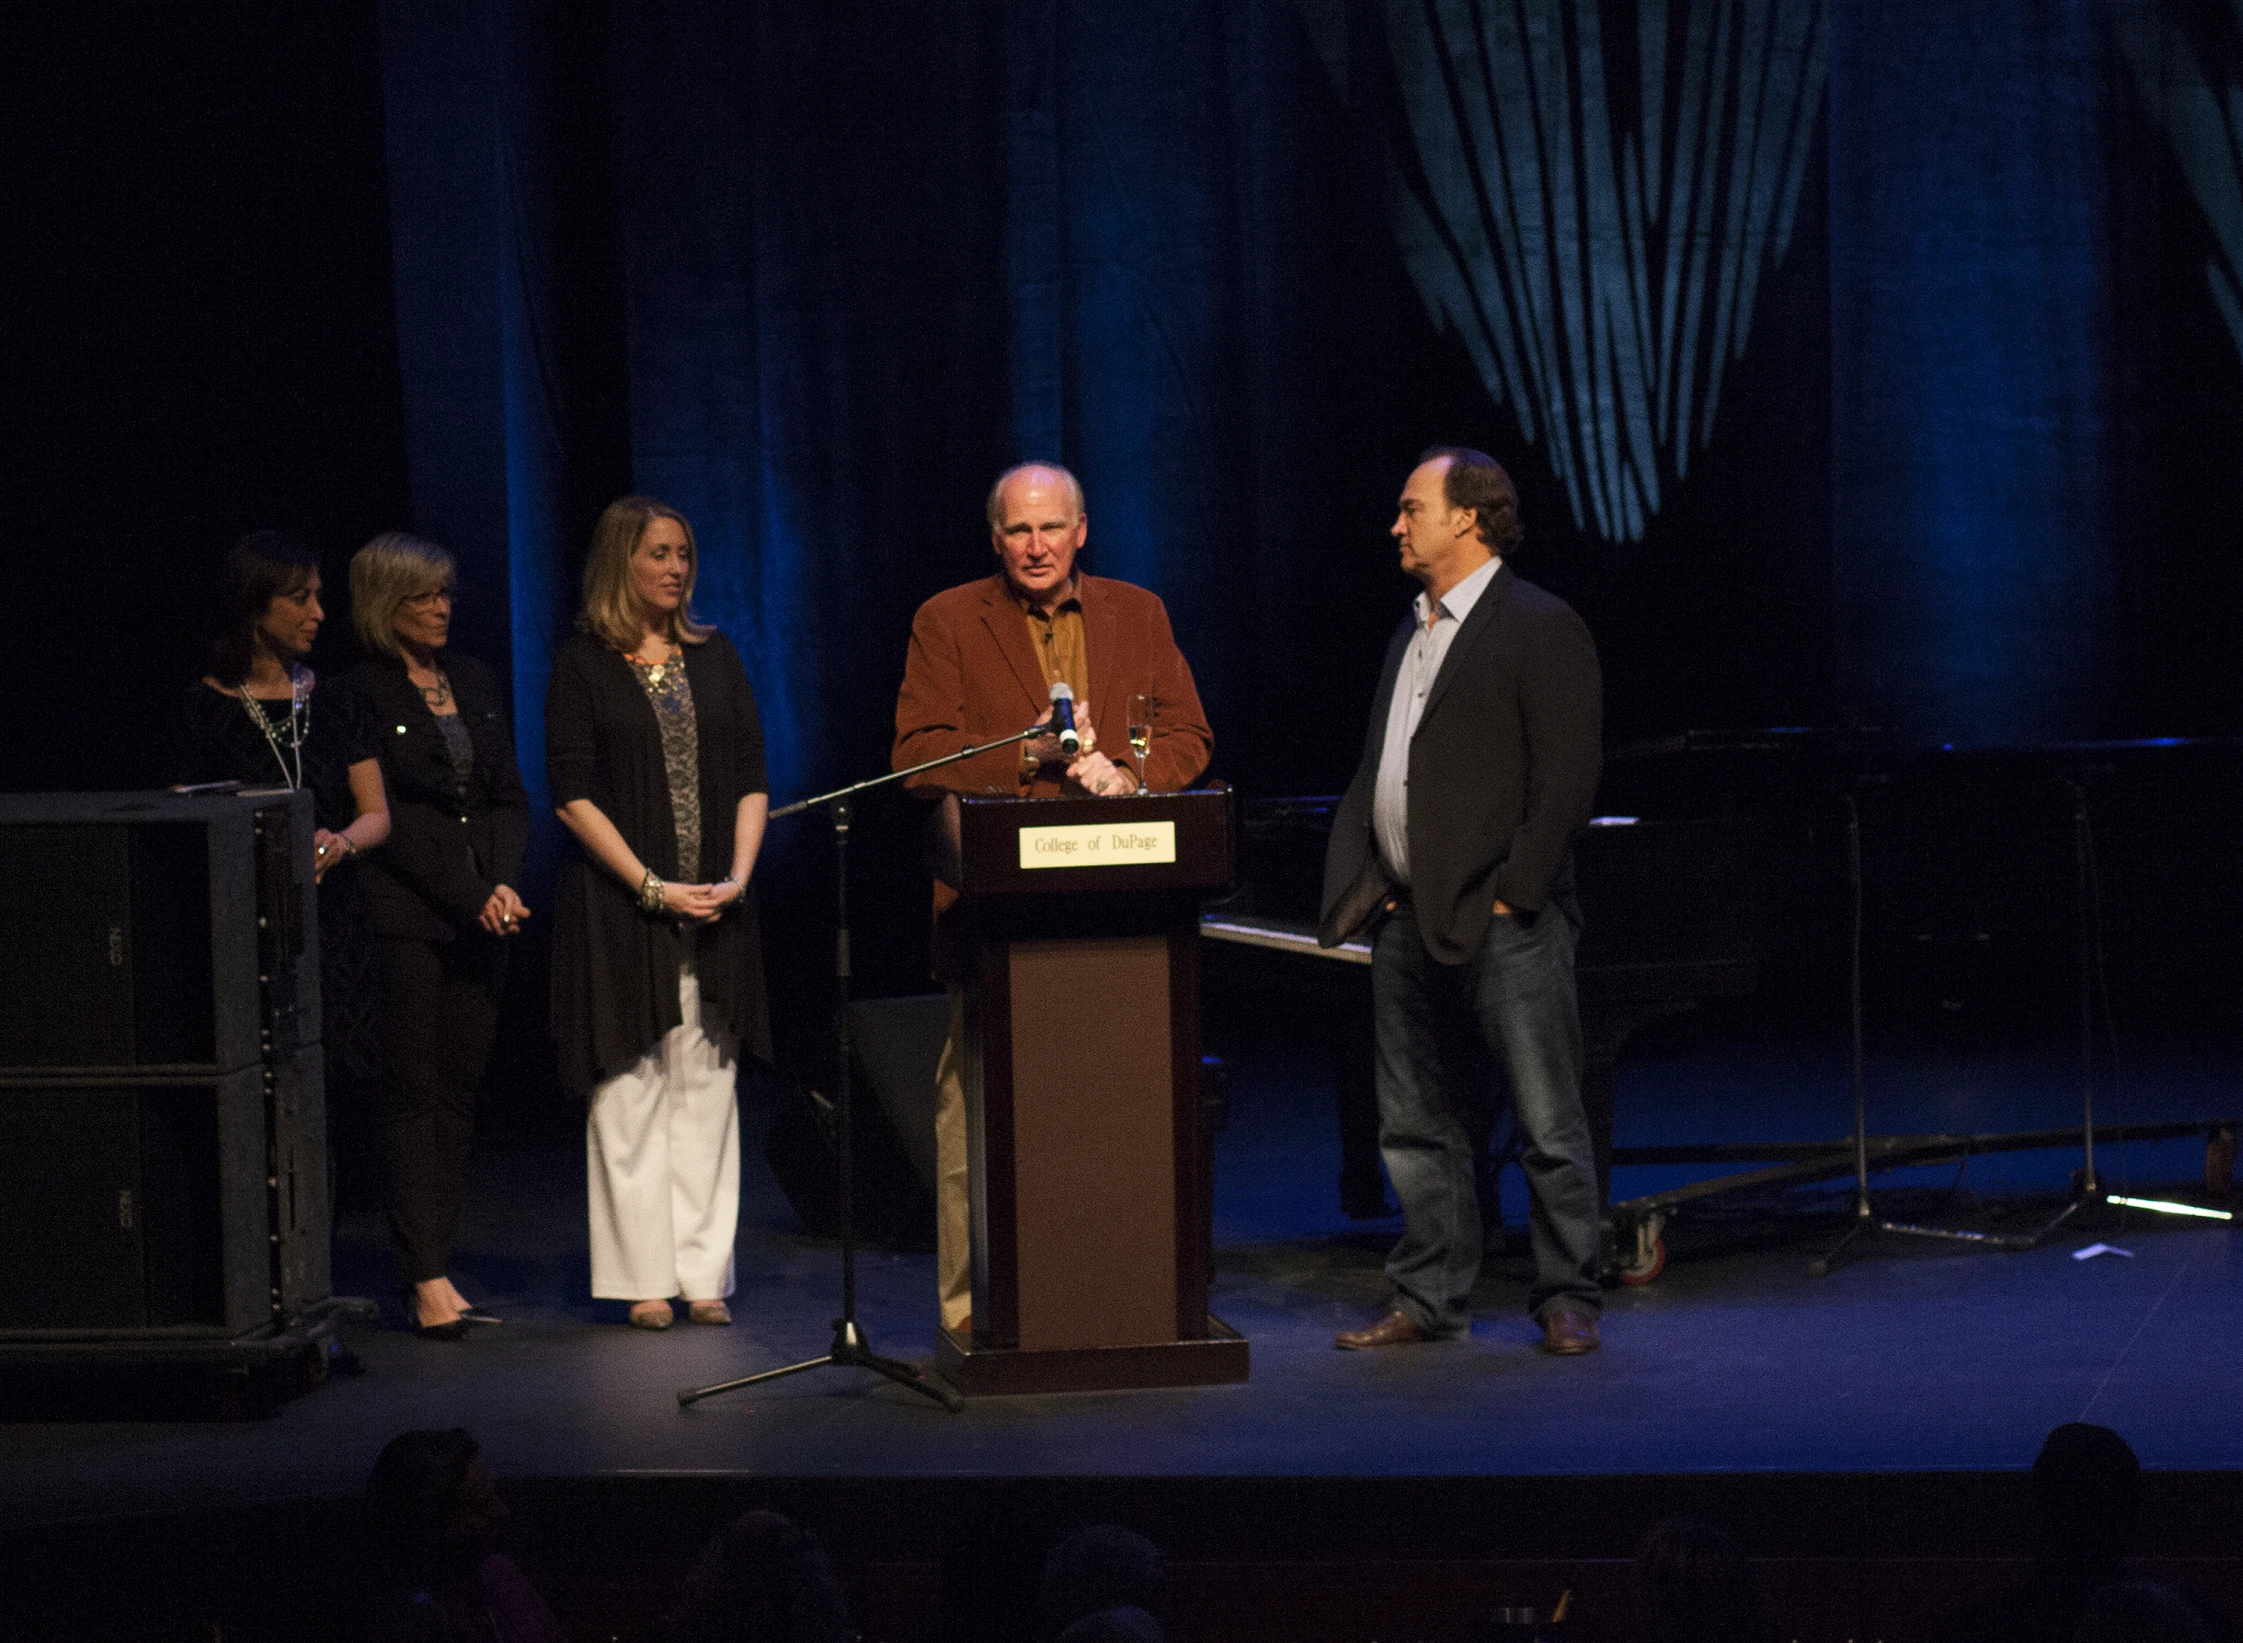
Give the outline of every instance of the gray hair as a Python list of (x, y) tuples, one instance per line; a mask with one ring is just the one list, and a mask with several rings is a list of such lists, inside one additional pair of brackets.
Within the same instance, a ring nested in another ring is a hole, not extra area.
[(1000, 475), (989, 492), (986, 503), (986, 512), (989, 524), (995, 529), (1003, 526), (1002, 505), (1004, 488), (1012, 478), (1032, 470), (1041, 470), (1055, 474), (1062, 480), (1071, 500), (1075, 514), (1079, 519), (1085, 512), (1084, 494), (1080, 483), (1070, 470), (1055, 462), (1033, 460), (1013, 466)]
[(453, 588), (456, 563), (445, 548), (405, 532), (385, 532), (369, 540), (352, 558), (349, 571), (353, 626), (368, 651), (396, 658), (404, 654), (394, 628), (397, 612), (408, 599)]

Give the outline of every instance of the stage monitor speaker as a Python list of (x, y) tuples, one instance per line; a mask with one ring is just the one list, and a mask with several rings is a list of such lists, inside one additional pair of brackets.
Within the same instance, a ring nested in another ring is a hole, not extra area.
[(206, 1080), (0, 1086), (0, 1339), (53, 1334), (132, 1334), (150, 1331), (235, 1338), (331, 1293), (319, 1047), (309, 1045), (269, 1069), (258, 1065)]
[(315, 892), (311, 883), (310, 808), (287, 790), (259, 794), (0, 794), (0, 1073), (32, 1076), (156, 1072), (209, 1076), (254, 1064), (268, 1048), (281, 1053), (320, 1038)]
[(330, 1297), (330, 1237), (310, 796), (281, 790), (249, 793), (0, 795), (0, 1341), (240, 1338)]

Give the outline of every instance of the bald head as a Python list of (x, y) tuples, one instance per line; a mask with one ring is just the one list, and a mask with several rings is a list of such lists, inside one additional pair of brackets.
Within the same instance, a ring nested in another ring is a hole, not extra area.
[(1080, 516), (1085, 511), (1083, 493), (1078, 480), (1068, 469), (1056, 464), (1030, 462), (1017, 465), (1001, 474), (990, 490), (986, 503), (987, 518), (993, 528), (1001, 528), (1006, 510), (1008, 490), (1018, 484), (1057, 485), (1066, 493), (1074, 514)]
[(1072, 583), (1075, 558), (1087, 535), (1081, 487), (1070, 472), (1054, 464), (1031, 463), (1018, 466), (1000, 477), (990, 494), (988, 509), (993, 547), (1014, 590), (1029, 603), (1046, 609), (1065, 596)]

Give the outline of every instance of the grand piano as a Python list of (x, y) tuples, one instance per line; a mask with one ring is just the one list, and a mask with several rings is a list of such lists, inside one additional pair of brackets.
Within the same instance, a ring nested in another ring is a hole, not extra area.
[[(1861, 817), (1867, 982), (1875, 1014), (1918, 1031), (1955, 1032), (1978, 1020), (2062, 1035), (2078, 975), (2080, 841), (2092, 810), (2095, 964), (2130, 989), (2137, 1006), (2189, 1020), (2232, 1011), (2236, 956), (2203, 908), (2243, 906), (2243, 853), (2233, 848), (2233, 816), (2243, 808), (2243, 740), (2174, 739), (2019, 748), (1904, 747), (1875, 735), (1812, 728), (1683, 733), (1608, 753), (1596, 818), (1574, 846), (1585, 928), (1577, 961), (1586, 1051), (1584, 1089), (1608, 1211), (1608, 1276), (1647, 1283), (1665, 1261), (1659, 1230), (1674, 1207), (1725, 1189), (1802, 1184), (1853, 1172), (1851, 1138), (1782, 1144), (1719, 1136), (1691, 1146), (1614, 1147), (1615, 1067), (1631, 1036), (1650, 1021), (1753, 993), (1769, 1015), (1841, 1023), (1853, 926), (1847, 842), (1849, 808)], [(1203, 917), (1210, 989), (1276, 989), (1315, 1000), (1336, 1039), (1341, 1206), (1367, 1218), (1390, 1212), (1379, 1164), (1370, 1065), (1369, 950), (1322, 952), (1313, 936), (1334, 797), (1252, 800), (1243, 805), (1242, 887)], [(1874, 1168), (2076, 1141), (2077, 1126), (1999, 1136), (1876, 1136), (1867, 1143)], [(1775, 1160), (1765, 1168), (1611, 1206), (1611, 1166)], [(2097, 1127), (2097, 1141), (2208, 1131), (2206, 1189), (2223, 1199), (2234, 1153), (2232, 1120)], [(1485, 1148), (1488, 1209), (1501, 1156)]]
[[(1803, 970), (1791, 957), (1825, 940), (1842, 870), (1824, 787), (1803, 739), (1782, 731), (1745, 738), (1676, 738), (1615, 751), (1609, 762), (1600, 812), (1575, 845), (1575, 872), (1585, 915), (1577, 966), (1584, 1028), (1584, 1093), (1596, 1150), (1600, 1187), (1609, 1200), (1616, 1066), (1631, 1036), (1651, 1021), (1758, 991), (1772, 968), (1792, 987)], [(1314, 999), (1338, 1031), (1336, 1118), (1341, 1145), (1340, 1201), (1347, 1214), (1368, 1219), (1391, 1212), (1378, 1157), (1371, 1063), (1368, 947), (1358, 941), (1328, 953), (1314, 942), (1324, 852), (1337, 797), (1304, 796), (1245, 801), (1242, 807), (1241, 887), (1203, 916), (1211, 987), (1249, 996), (1264, 987)], [(1655, 1234), (1637, 1251), (1623, 1229), (1610, 1258), (1616, 1275), (1644, 1279), (1664, 1260)], [(1492, 1206), (1501, 1153), (1484, 1148), (1483, 1202)]]

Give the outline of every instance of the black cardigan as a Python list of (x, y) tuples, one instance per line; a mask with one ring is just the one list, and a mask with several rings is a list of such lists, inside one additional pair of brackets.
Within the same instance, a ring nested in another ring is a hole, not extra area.
[(383, 846), (367, 853), (361, 864), (370, 930), (375, 936), (437, 941), (481, 934), (477, 919), (497, 884), (519, 887), (527, 835), (528, 801), (517, 767), (510, 723), (492, 669), (473, 657), (447, 651), (441, 659), (476, 757), (462, 810), (449, 753), (435, 718), (400, 660), (379, 657), (362, 663), (346, 677), (379, 759), (391, 811), (391, 835)]
[[(738, 653), (720, 633), (686, 649), (686, 670), (697, 714), (702, 861), (681, 869), (657, 718), (631, 666), (610, 647), (581, 632), (565, 641), (556, 653), (546, 703), (547, 771), (553, 805), (588, 799), (613, 823), (639, 859), (664, 880), (711, 883), (730, 875), (736, 809), (743, 796), (768, 791), (759, 714)], [(677, 919), (642, 913), (635, 892), (578, 847), (564, 861), (553, 930), (551, 1009), (563, 1076), (581, 1094), (626, 1069), (679, 1023), (678, 981), (682, 952)], [(764, 1060), (772, 1053), (753, 894), (713, 925), (695, 927), (695, 958), (704, 1028)]]

